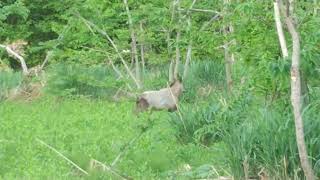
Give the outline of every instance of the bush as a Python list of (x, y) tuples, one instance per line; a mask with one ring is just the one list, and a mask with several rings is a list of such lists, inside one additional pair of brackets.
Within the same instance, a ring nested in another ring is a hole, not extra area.
[(116, 75), (113, 70), (105, 67), (99, 66), (86, 67), (82, 65), (70, 64), (56, 64), (58, 65), (51, 66), (48, 73), (48, 77), (47, 92), (56, 95), (64, 96), (65, 95), (82, 95), (94, 97), (108, 97), (114, 94), (117, 89), (121, 86), (125, 84), (124, 80), (117, 79)]
[(176, 136), (180, 141), (184, 143), (191, 142), (196, 142), (204, 144), (221, 141), (225, 134), (242, 122), (244, 118), (246, 109), (251, 102), (251, 97), (250, 93), (244, 92), (240, 95), (231, 97), (227, 100), (220, 94), (215, 94), (211, 96), (208, 100), (209, 104), (182, 104), (180, 107), (179, 112), (171, 115), (170, 122), (175, 129)]

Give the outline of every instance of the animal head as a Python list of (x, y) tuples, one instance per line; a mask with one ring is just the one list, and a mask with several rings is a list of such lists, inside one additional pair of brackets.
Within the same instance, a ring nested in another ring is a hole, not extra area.
[(177, 79), (176, 77), (170, 85), (170, 88), (172, 92), (175, 96), (180, 96), (184, 90), (183, 83), (182, 84), (182, 80), (179, 76)]
[(136, 104), (136, 108), (134, 112), (137, 116), (139, 113), (148, 109), (149, 105), (148, 101), (144, 98), (142, 97), (141, 97), (137, 99)]

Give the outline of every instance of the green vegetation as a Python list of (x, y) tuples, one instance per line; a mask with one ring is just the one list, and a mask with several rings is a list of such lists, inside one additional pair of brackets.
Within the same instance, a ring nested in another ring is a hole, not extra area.
[[(320, 45), (320, 1), (298, 1), (284, 0), (279, 19), (283, 27), (283, 38), (286, 43), (287, 57), (279, 43), (279, 34), (275, 21), (274, 5), (272, 1), (150, 0), (121, 0), (67, 0), (61, 1), (1, 0), (0, 5), (0, 179), (122, 179), (116, 174), (137, 179), (210, 179), (222, 177), (237, 179), (306, 179), (306, 171), (302, 164), (296, 138), (297, 114), (294, 110), (292, 100), (301, 98), (301, 110), (305, 142), (309, 163), (316, 177), (320, 177)], [(166, 88), (177, 74), (183, 79), (184, 91), (180, 97), (176, 112), (157, 111), (141, 113), (138, 117), (134, 113), (136, 100), (141, 92)], [(297, 72), (292, 67), (297, 51), (291, 50), (297, 46), (289, 25), (291, 21), (299, 36), (300, 63)], [(292, 96), (292, 87), (300, 72), (301, 95)], [(49, 147), (54, 148), (86, 172), (82, 172)], [(110, 168), (103, 168), (97, 165), (97, 160)], [(29, 72), (22, 72), (24, 60)]]
[[(133, 103), (112, 103), (101, 100), (92, 100), (84, 98), (68, 98), (64, 99), (48, 97), (30, 103), (22, 102), (7, 102), (2, 104), (0, 108), (1, 119), (0, 134), (1, 140), (0, 157), (1, 163), (0, 173), (3, 179), (36, 178), (72, 179), (82, 178), (89, 179), (93, 177), (113, 177), (108, 173), (97, 172), (87, 177), (82, 174), (51, 150), (37, 142), (36, 137), (52, 146), (69, 158), (85, 170), (89, 171), (89, 159), (96, 159), (110, 165), (116, 157), (128, 143), (140, 133), (143, 126), (147, 126), (148, 120), (144, 118), (139, 119), (131, 114)], [(222, 151), (218, 149), (205, 148), (192, 144), (181, 145), (174, 139), (174, 129), (169, 125), (167, 113), (161, 112), (152, 115), (153, 124), (142, 136), (119, 161), (115, 166), (119, 171), (138, 179), (145, 178), (156, 178), (172, 176), (178, 173), (179, 167), (183, 173), (183, 166), (187, 164), (194, 168), (210, 163), (220, 159)], [(214, 165), (215, 168), (224, 167), (223, 160)]]

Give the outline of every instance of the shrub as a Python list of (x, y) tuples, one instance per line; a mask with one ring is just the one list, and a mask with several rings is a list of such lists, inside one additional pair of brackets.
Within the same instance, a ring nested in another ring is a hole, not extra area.
[(208, 144), (212, 142), (217, 142), (221, 140), (224, 135), (243, 121), (245, 114), (246, 108), (251, 102), (251, 97), (250, 93), (244, 92), (242, 94), (235, 96), (231, 97), (227, 100), (220, 94), (215, 94), (210, 97), (209, 103), (203, 104), (200, 103), (196, 104), (184, 104), (180, 107), (179, 112), (171, 115), (170, 123), (175, 127), (176, 137), (182, 142), (199, 142), (204, 144)]
[(125, 84), (124, 80), (117, 79), (116, 75), (113, 70), (105, 67), (99, 66), (86, 67), (82, 65), (70, 64), (58, 64), (50, 67), (48, 74), (48, 79), (47, 92), (53, 94), (62, 96), (67, 95), (82, 95), (94, 97), (108, 97), (113, 94), (121, 86)]

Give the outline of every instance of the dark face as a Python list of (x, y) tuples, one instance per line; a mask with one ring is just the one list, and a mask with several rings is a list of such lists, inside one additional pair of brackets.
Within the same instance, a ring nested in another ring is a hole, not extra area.
[(148, 109), (149, 105), (149, 103), (144, 98), (140, 98), (136, 103), (136, 111), (137, 113), (145, 110)]

